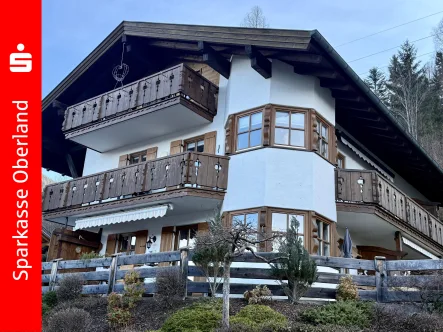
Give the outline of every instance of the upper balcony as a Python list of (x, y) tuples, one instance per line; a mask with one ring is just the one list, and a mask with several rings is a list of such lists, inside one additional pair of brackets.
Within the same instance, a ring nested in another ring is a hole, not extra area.
[[(356, 170), (336, 169), (336, 198), (339, 215), (339, 222), (345, 227), (350, 226), (368, 234), (380, 225), (375, 219), (365, 218), (361, 218), (363, 225), (359, 228), (355, 228), (359, 218), (355, 217), (355, 213), (365, 213), (378, 215), (380, 218), (388, 220), (399, 229), (403, 229), (437, 248), (441, 252), (443, 252), (443, 223), (435, 216), (375, 171), (365, 170)], [(377, 229), (378, 236), (383, 237), (382, 229)], [(348, 218), (343, 215), (340, 221), (340, 212), (349, 214)], [(378, 209), (378, 211), (372, 210), (374, 208)]]
[(212, 122), (213, 118), (216, 114), (218, 87), (182, 63), (176, 66), (69, 107), (65, 110), (65, 118), (62, 128), (66, 138), (100, 152), (105, 152), (116, 148), (146, 140), (159, 136), (183, 130)]
[(43, 195), (43, 216), (52, 220), (60, 218), (60, 222), (64, 222), (65, 218), (69, 216), (71, 225), (80, 216), (89, 216), (116, 211), (132, 210), (138, 207), (150, 206), (154, 204), (174, 204), (174, 214), (181, 214), (193, 212), (200, 210), (212, 210), (223, 200), (227, 185), (229, 157), (202, 153), (186, 152), (131, 165), (46, 186)]

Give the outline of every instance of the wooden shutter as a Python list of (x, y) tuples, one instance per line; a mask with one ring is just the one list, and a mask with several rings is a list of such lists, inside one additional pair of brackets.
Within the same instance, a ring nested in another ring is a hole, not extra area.
[(106, 247), (106, 256), (114, 255), (116, 247), (117, 243), (117, 234), (112, 234), (108, 235)]
[(147, 148), (147, 153), (146, 160), (153, 160), (157, 158), (157, 155), (158, 147)]
[[(169, 227), (164, 227), (162, 228), (161, 239), (160, 248), (160, 252), (172, 251), (173, 249), (174, 230), (174, 226), (167, 226)], [(170, 264), (166, 262), (162, 263), (159, 263), (159, 266), (169, 266)]]
[(208, 222), (202, 222), (204, 223), (199, 223), (198, 226), (198, 232), (208, 232), (209, 230), (209, 226)]
[(216, 153), (216, 139), (217, 131), (213, 131), (213, 132), (206, 133), (204, 136), (204, 151), (205, 153), (214, 154)]
[(182, 152), (183, 142), (183, 140), (175, 140), (177, 141), (172, 141), (170, 145), (170, 155), (172, 155), (177, 154)]
[(235, 152), (234, 143), (235, 132), (234, 127), (235, 118), (233, 114), (229, 115), (225, 126), (225, 154), (227, 155), (231, 154)]
[(145, 254), (146, 252), (146, 245), (148, 234), (148, 230), (142, 230), (136, 232), (135, 255), (136, 254)]
[(129, 165), (129, 155), (127, 154), (120, 156), (119, 159), (118, 167), (123, 167)]

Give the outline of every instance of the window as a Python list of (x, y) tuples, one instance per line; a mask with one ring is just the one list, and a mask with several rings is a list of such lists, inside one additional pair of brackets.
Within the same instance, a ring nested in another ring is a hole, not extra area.
[(129, 155), (129, 164), (131, 165), (136, 164), (141, 162), (145, 162), (147, 159), (147, 150), (143, 150), (143, 151), (136, 152)]
[(345, 156), (340, 153), (338, 153), (337, 156), (337, 167), (341, 169), (344, 169), (345, 167)]
[(178, 226), (176, 229), (176, 233), (174, 250), (178, 250), (179, 248), (186, 247), (193, 247), (195, 243), (195, 237), (198, 230), (198, 224), (192, 224), (194, 225)]
[(121, 234), (119, 235), (117, 252), (119, 253), (123, 253), (128, 255), (132, 255), (135, 254), (136, 239), (136, 235), (134, 234)]
[(274, 140), (275, 144), (299, 147), (305, 147), (305, 113), (303, 112), (283, 111), (279, 110), (275, 112), (275, 125)]
[[(250, 227), (252, 231), (249, 235), (249, 241), (257, 241), (258, 237), (259, 223), (259, 213), (257, 212), (252, 212), (248, 213), (240, 214), (232, 216), (232, 225), (234, 228), (239, 225), (246, 225)], [(250, 245), (255, 248), (256, 251), (256, 246)], [(253, 232), (253, 230), (255, 230), (258, 232)]]
[[(305, 217), (303, 214), (299, 214), (277, 213), (272, 213), (272, 233), (279, 232), (285, 233), (291, 224), (294, 220), (298, 221), (298, 234), (303, 244), (304, 242), (304, 231), (305, 227), (304, 223)], [(275, 239), (273, 242), (272, 250), (274, 251), (278, 250), (279, 239)]]
[(261, 145), (262, 143), (262, 136), (263, 116), (262, 111), (246, 115), (240, 116), (237, 121), (237, 150), (245, 149)]
[(317, 219), (318, 237), (319, 245), (318, 249), (317, 254), (321, 256), (330, 256), (330, 247), (331, 243), (330, 224), (326, 222)]
[(185, 140), (185, 151), (204, 152), (204, 137), (197, 137), (195, 138), (190, 138), (192, 139)]
[(328, 159), (329, 155), (329, 126), (322, 120), (318, 118), (317, 119), (317, 132), (319, 137), (318, 144), (318, 153), (324, 157), (324, 158)]

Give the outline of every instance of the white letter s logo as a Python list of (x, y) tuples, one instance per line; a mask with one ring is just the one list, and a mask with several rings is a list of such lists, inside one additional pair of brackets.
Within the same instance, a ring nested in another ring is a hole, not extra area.
[[(28, 53), (14, 53), (10, 54), (10, 71), (13, 72), (31, 72), (32, 68), (32, 55), (29, 53)], [(25, 46), (22, 44), (18, 44), (16, 49), (20, 52), (24, 51)]]

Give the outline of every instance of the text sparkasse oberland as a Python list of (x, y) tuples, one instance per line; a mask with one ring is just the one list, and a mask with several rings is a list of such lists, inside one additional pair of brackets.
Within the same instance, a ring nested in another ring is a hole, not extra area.
[[(33, 268), (29, 264), (28, 257), (29, 241), (28, 230), (29, 222), (28, 218), (29, 216), (28, 189), (18, 189), (16, 192), (16, 233), (11, 236), (16, 240), (16, 251), (17, 261), (16, 268), (13, 272), (13, 276), (14, 280), (28, 280), (28, 269)], [(15, 104), (17, 113), (16, 118), (16, 131), (12, 138), (15, 143), (16, 149), (16, 157), (12, 167), (12, 176), (14, 183), (23, 186), (28, 180), (28, 111), (28, 101), (11, 101)]]

